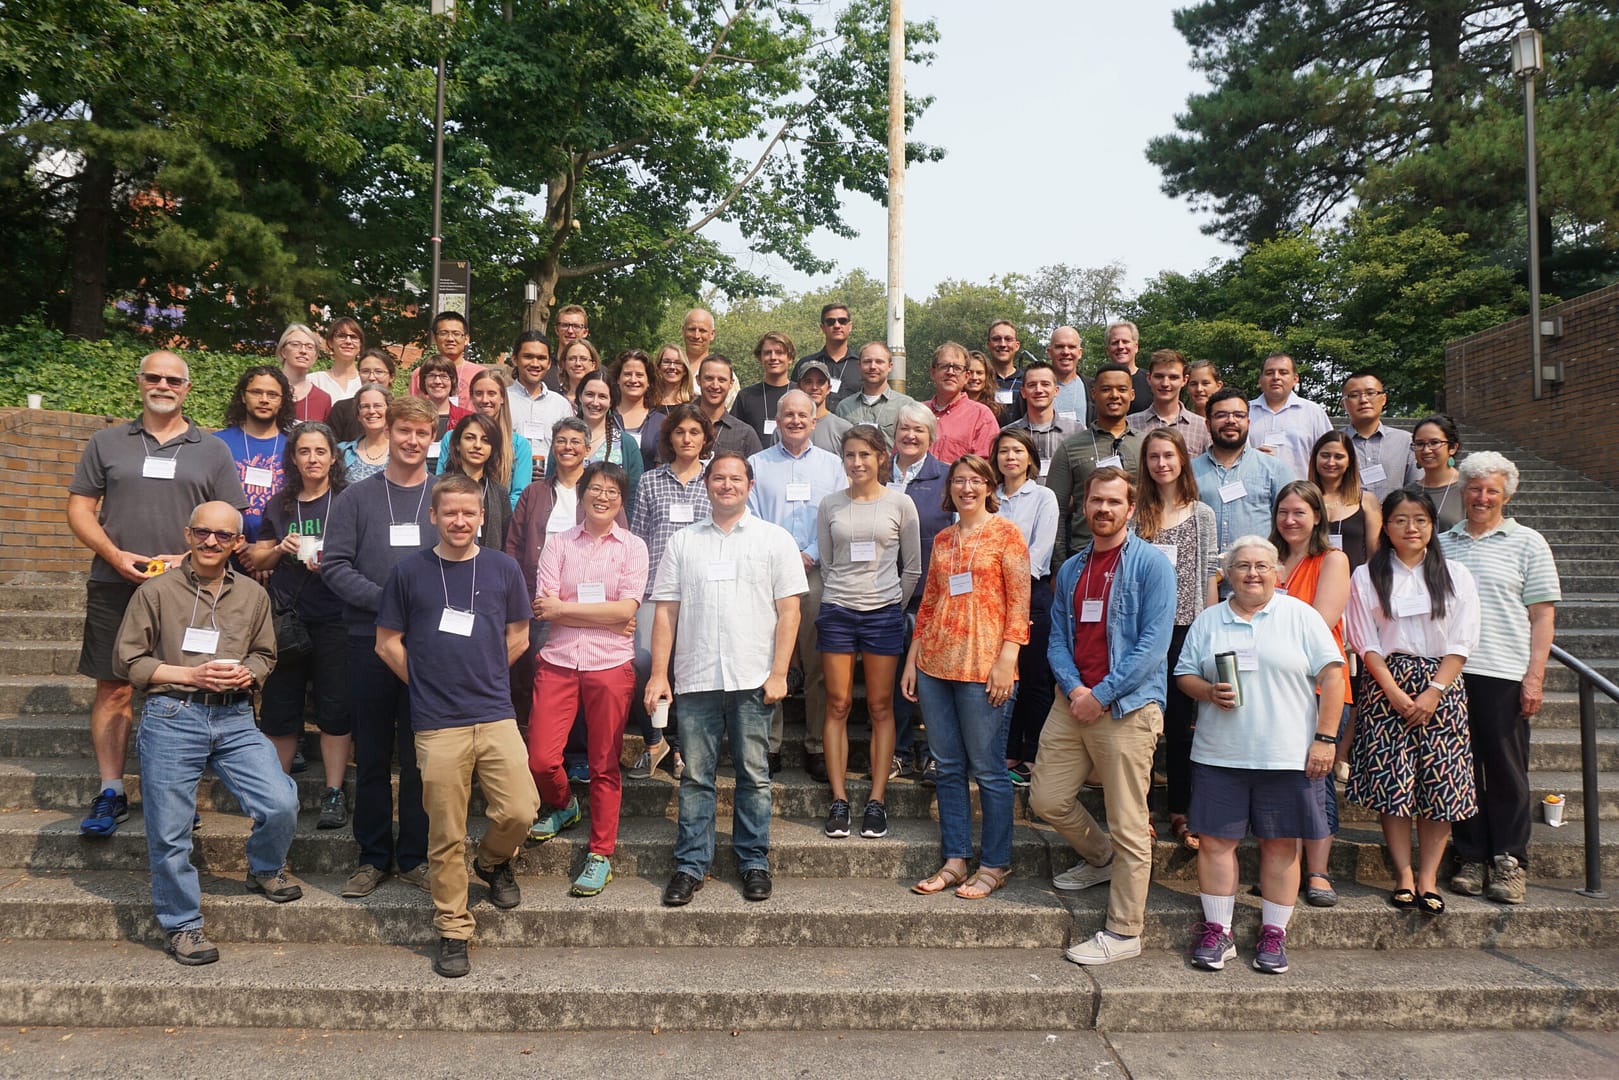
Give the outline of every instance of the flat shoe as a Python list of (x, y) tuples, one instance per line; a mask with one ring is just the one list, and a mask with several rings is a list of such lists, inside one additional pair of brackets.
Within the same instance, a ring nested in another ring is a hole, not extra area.
[(1315, 907), (1331, 907), (1336, 905), (1338, 901), (1338, 895), (1333, 887), (1333, 883), (1331, 877), (1325, 873), (1313, 872), (1305, 875), (1306, 882), (1316, 879), (1324, 880), (1327, 888), (1321, 888), (1308, 884), (1305, 891), (1307, 903)]
[(914, 884), (911, 888), (912, 893), (923, 895), (934, 895), (961, 884), (966, 878), (966, 874), (954, 870), (948, 867), (942, 867), (937, 872), (925, 879)]
[(1443, 914), (1447, 908), (1444, 900), (1439, 894), (1432, 892), (1424, 892), (1414, 906), (1424, 915), (1435, 916)]
[[(966, 882), (956, 888), (954, 893), (958, 898), (975, 900), (987, 898), (1002, 887), (1010, 875), (1010, 868), (1000, 869), (990, 869), (981, 867)], [(964, 891), (982, 889), (982, 892)]]
[(1417, 905), (1417, 898), (1414, 890), (1407, 888), (1393, 890), (1389, 897), (1390, 904), (1398, 909), (1407, 910), (1415, 909)]

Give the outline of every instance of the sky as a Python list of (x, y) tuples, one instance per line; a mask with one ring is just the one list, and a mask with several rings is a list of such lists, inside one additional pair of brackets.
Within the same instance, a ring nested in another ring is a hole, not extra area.
[[(1172, 11), (1191, 2), (1074, 0), (904, 0), (907, 21), (935, 18), (940, 36), (932, 66), (907, 68), (908, 92), (936, 98), (910, 136), (949, 151), (942, 161), (909, 168), (906, 183), (906, 294), (919, 300), (948, 278), (980, 282), (1010, 272), (1031, 273), (1043, 265), (1101, 266), (1116, 260), (1126, 265), (1128, 293), (1164, 269), (1190, 272), (1235, 255), (1237, 250), (1199, 231), (1205, 219), (1160, 191), (1161, 175), (1143, 156), (1149, 138), (1171, 132), (1188, 96), (1206, 88), (1205, 80), (1189, 68), (1190, 51), (1172, 24)], [(747, 266), (796, 293), (858, 268), (886, 281), (886, 209), (861, 194), (845, 194), (846, 217), (861, 234), (852, 241), (820, 232), (815, 251), (838, 264), (832, 276), (812, 279), (715, 234)]]

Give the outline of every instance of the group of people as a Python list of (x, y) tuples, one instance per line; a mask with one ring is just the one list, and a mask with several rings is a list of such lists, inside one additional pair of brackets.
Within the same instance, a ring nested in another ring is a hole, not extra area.
[[(319, 827), (352, 825), (359, 856), (342, 895), (363, 898), (390, 874), (433, 894), (440, 975), (470, 971), (466, 817), (471, 777), (478, 775), (490, 822), (471, 863), (498, 908), (520, 903), (512, 858), (584, 820), (569, 779), (587, 780), (590, 838), (571, 892), (593, 897), (611, 882), (626, 726), (638, 724), (647, 746), (631, 777), (668, 767), (679, 782), (675, 867), (662, 901), (683, 906), (703, 887), (714, 859), (716, 771), (725, 747), (736, 772), (733, 837), (746, 900), (770, 897), (771, 775), (782, 768), (783, 698), (802, 680), (806, 772), (827, 787), (825, 835), (886, 836), (888, 782), (912, 774), (937, 788), (941, 865), (912, 890), (988, 898), (1010, 875), (1015, 786), (1081, 856), (1053, 885), (1071, 891), (1111, 883), (1105, 926), (1067, 954), (1086, 965), (1138, 955), (1155, 835), (1148, 800), (1161, 739), (1173, 838), (1197, 852), (1202, 903), (1192, 962), (1216, 970), (1231, 958), (1239, 840), (1259, 838), (1263, 911), (1255, 968), (1286, 972), (1285, 933), (1303, 878), (1310, 903), (1336, 902), (1327, 860), (1338, 819), (1334, 774), (1348, 768), (1347, 798), (1382, 814), (1400, 907), (1438, 916), (1444, 842), (1454, 832), (1453, 890), (1522, 903), (1529, 831), (1526, 721), (1539, 707), (1559, 585), (1545, 540), (1503, 514), (1519, 480), (1510, 460), (1481, 452), (1460, 461), (1455, 425), (1434, 415), (1409, 434), (1381, 423), (1385, 388), (1369, 373), (1345, 381), (1345, 431), (1299, 394), (1291, 357), (1268, 357), (1254, 400), (1171, 349), (1138, 368), (1135, 326), (1108, 327), (1108, 362), (1082, 377), (1079, 332), (1059, 327), (1041, 359), (1028, 359), (1010, 322), (990, 326), (984, 354), (947, 342), (929, 359), (934, 396), (919, 402), (889, 387), (893, 358), (879, 341), (851, 350), (848, 308), (822, 310), (823, 349), (801, 359), (784, 332), (759, 339), (760, 383), (738, 388), (729, 359), (708, 352), (713, 316), (689, 312), (679, 347), (621, 353), (603, 369), (582, 308), (557, 313), (559, 370), (546, 334), (520, 334), (507, 372), (466, 362), (466, 320), (452, 312), (434, 318), (435, 352), (410, 375), (415, 393), (394, 395), (395, 362), (347, 318), (329, 327), (330, 370), (310, 371), (322, 341), (305, 326), (287, 328), (276, 365), (244, 371), (217, 437), (183, 416), (190, 375), (180, 356), (159, 350), (141, 362), (142, 416), (93, 436), (69, 490), (69, 527), (94, 552), (80, 670), (98, 680), (91, 730), (103, 782), (81, 831), (109, 836), (129, 814), (121, 773), (134, 686), (147, 692), (139, 736), (155, 909), (177, 961), (212, 962), (189, 856), (196, 779), (211, 764), (254, 819), (248, 885), (279, 902), (300, 895), (285, 865), (298, 803), (289, 774), (311, 696), (325, 774)], [(870, 793), (857, 818), (849, 798), (850, 725), (858, 666), (870, 724)], [(1102, 831), (1078, 799), (1082, 785), (1100, 784), (1109, 827)], [(357, 771), (351, 808), (343, 783), (351, 753)]]

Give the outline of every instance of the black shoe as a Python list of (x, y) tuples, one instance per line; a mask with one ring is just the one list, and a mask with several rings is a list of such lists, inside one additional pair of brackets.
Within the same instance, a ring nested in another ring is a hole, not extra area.
[(768, 775), (774, 776), (780, 773), (783, 767), (782, 760), (782, 755), (778, 752), (769, 752), (767, 758)]
[(850, 805), (846, 800), (834, 799), (831, 804), (824, 829), (825, 835), (831, 838), (845, 838), (850, 835), (851, 827), (851, 810)]
[(667, 884), (662, 895), (662, 903), (666, 906), (684, 906), (692, 900), (694, 894), (703, 887), (704, 881), (682, 871), (676, 871)]
[(805, 770), (811, 779), (819, 783), (827, 783), (829, 778), (824, 753), (806, 753)]
[(762, 901), (770, 898), (772, 891), (772, 880), (769, 871), (764, 869), (755, 868), (747, 870), (742, 873), (742, 894), (744, 899), (748, 901)]
[(1027, 762), (1021, 762), (1008, 768), (1009, 778), (1015, 788), (1026, 789), (1030, 787), (1032, 782), (1032, 768)]
[(919, 771), (919, 782), (928, 786), (936, 786), (938, 777), (938, 765), (936, 759), (929, 756)]
[(488, 885), (491, 904), (501, 909), (509, 909), (517, 907), (521, 900), (520, 889), (515, 881), (511, 859), (487, 869), (475, 859), (473, 865), (474, 873)]
[(302, 749), (296, 750), (290, 766), (290, 773), (296, 775), (304, 773), (308, 768), (308, 761)]
[(457, 978), (465, 976), (470, 973), (470, 963), (467, 940), (440, 937), (439, 951), (433, 965), (434, 973), (446, 978)]
[(805, 681), (804, 670), (800, 667), (795, 665), (789, 667), (786, 679), (787, 685), (787, 697), (800, 697), (804, 695)]
[(868, 800), (864, 810), (861, 837), (871, 839), (880, 838), (886, 836), (888, 832), (888, 821), (885, 805), (877, 800)]

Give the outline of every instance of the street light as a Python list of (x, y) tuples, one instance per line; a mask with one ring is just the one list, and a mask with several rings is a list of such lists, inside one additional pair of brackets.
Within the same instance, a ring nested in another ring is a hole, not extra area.
[(1535, 79), (1544, 66), (1541, 34), (1536, 29), (1530, 28), (1520, 31), (1511, 41), (1511, 67), (1513, 74), (1521, 80), (1524, 89), (1526, 146), (1526, 184), (1527, 188), (1531, 351), (1532, 359), (1532, 397), (1538, 401), (1543, 395), (1544, 380), (1540, 318), (1540, 281), (1538, 209), (1538, 187), (1536, 165), (1535, 106)]
[[(437, 68), (434, 161), (432, 201), (432, 234), (430, 238), (431, 260), (431, 305), (430, 318), (438, 314), (440, 302), (440, 285), (442, 234), (443, 135), (446, 70), (445, 52), (441, 37)], [(434, 17), (447, 16), (453, 20), (456, 0), (430, 0), (430, 12)]]

